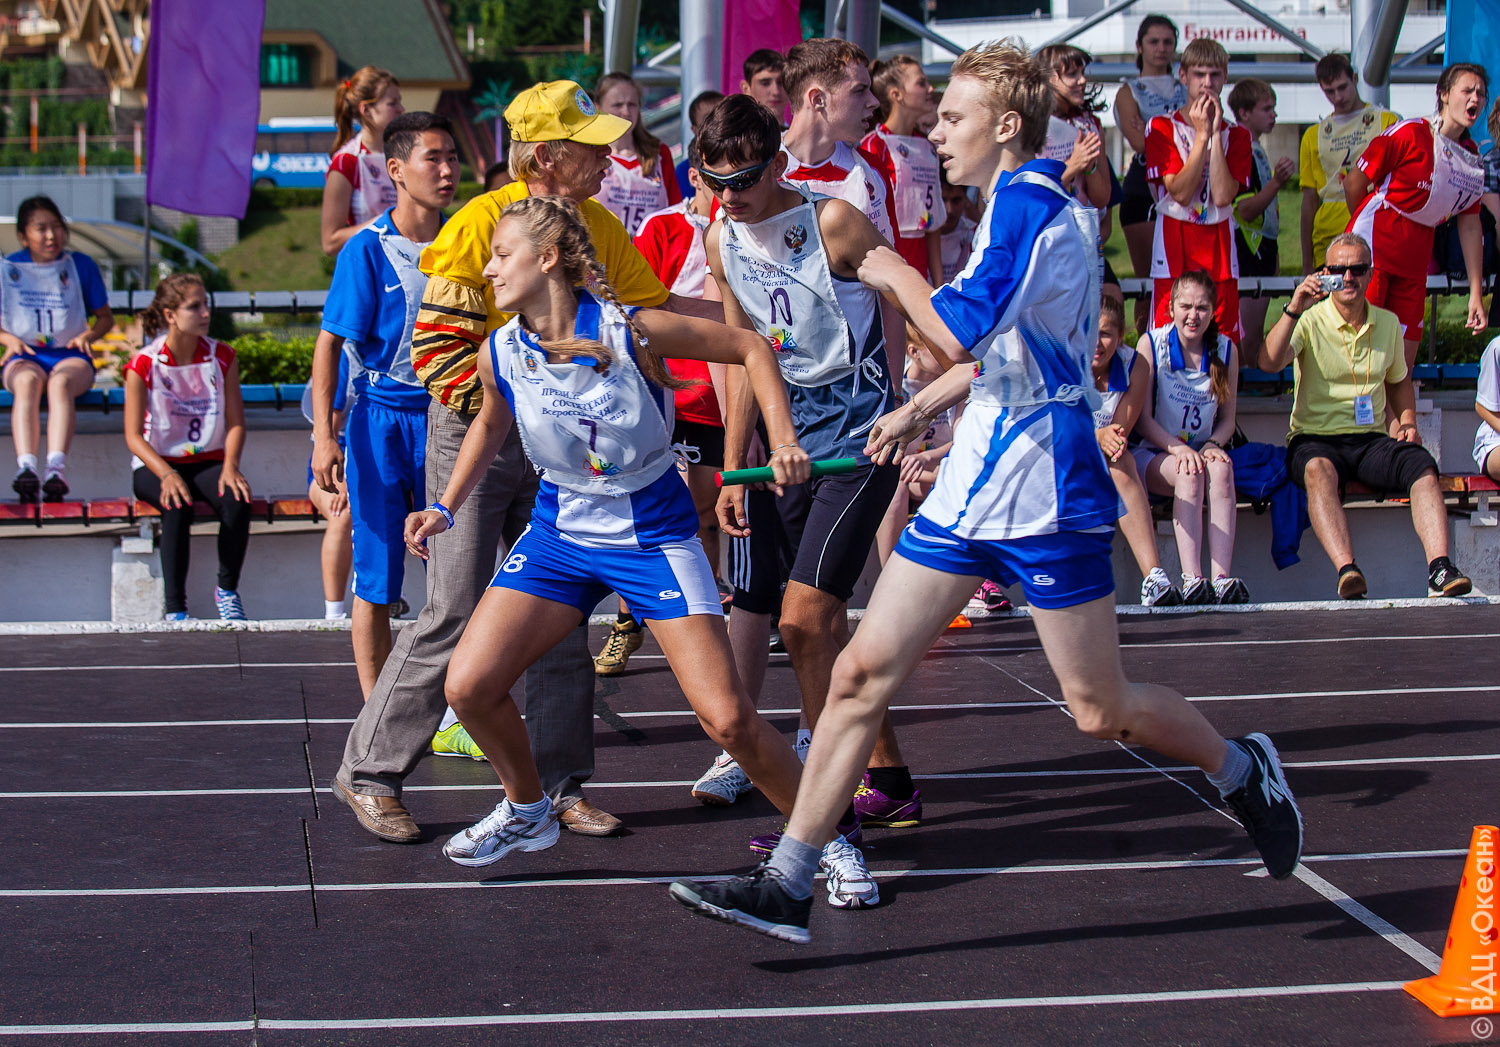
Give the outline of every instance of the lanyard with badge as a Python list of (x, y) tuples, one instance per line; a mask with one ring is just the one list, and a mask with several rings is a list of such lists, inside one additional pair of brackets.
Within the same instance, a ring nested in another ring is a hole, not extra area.
[[(1372, 392), (1357, 393), (1354, 397), (1354, 423), (1359, 426), (1371, 426), (1375, 424)], [(1355, 355), (1352, 347), (1358, 342), (1359, 332), (1355, 331), (1353, 339), (1345, 338), (1344, 345), (1351, 366), (1351, 380), (1355, 379)], [(1373, 343), (1366, 355), (1366, 377), (1362, 388), (1370, 389), (1373, 360)]]

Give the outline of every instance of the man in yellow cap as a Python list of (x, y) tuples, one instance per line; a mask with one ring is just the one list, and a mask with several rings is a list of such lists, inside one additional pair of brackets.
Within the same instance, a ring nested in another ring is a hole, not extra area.
[[(476, 358), (482, 341), (510, 317), (495, 309), (491, 288), (482, 275), (495, 226), (505, 206), (531, 195), (563, 195), (578, 204), (611, 284), (626, 305), (661, 307), (722, 320), (721, 306), (670, 295), (634, 247), (619, 220), (595, 200), (608, 160), (609, 146), (630, 128), (626, 120), (596, 111), (586, 92), (571, 80), (537, 84), (518, 95), (504, 113), (513, 137), (508, 161), (514, 182), (470, 201), (445, 223), (437, 239), (422, 252), (420, 266), (429, 278), (412, 341), (413, 366), (433, 398), (428, 411), (427, 490), (445, 490), (463, 440), (482, 400)], [(426, 572), (428, 601), (414, 624), (400, 634), (369, 699), (351, 731), (334, 789), (366, 830), (389, 842), (419, 842), (421, 833), (401, 802), (401, 782), (428, 748), (475, 756), (478, 752), (457, 723), (440, 727), (446, 710), (443, 687), (448, 660), (495, 569), (497, 547), (511, 545), (529, 521), (537, 481), (514, 430), (444, 536), (431, 544)], [(585, 623), (527, 674), (526, 717), (538, 770), (566, 828), (585, 835), (611, 835), (622, 823), (583, 797), (581, 785), (592, 776), (594, 675)]]

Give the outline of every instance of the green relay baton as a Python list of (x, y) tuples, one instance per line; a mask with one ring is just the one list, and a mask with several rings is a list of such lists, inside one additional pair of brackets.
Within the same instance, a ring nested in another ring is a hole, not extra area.
[[(716, 483), (721, 487), (727, 485), (775, 482), (771, 466), (762, 467), (727, 471), (716, 473)], [(815, 462), (811, 463), (811, 476), (815, 478), (819, 476), (852, 473), (857, 467), (857, 460), (853, 457)]]

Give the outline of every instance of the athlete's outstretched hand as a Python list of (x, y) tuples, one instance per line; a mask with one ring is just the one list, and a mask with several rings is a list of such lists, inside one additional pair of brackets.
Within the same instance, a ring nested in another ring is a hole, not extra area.
[(923, 414), (909, 402), (879, 418), (872, 427), (864, 452), (877, 464), (895, 463), (900, 461), (906, 446), (913, 441), (923, 437), (933, 422), (933, 417)]
[(405, 526), (405, 541), (408, 551), (424, 560), (428, 559), (427, 539), (448, 529), (447, 521), (441, 513), (434, 509), (425, 509), (408, 515)]
[(731, 537), (738, 538), (749, 536), (748, 516), (745, 507), (745, 485), (725, 485), (720, 492), (715, 511), (720, 530)]

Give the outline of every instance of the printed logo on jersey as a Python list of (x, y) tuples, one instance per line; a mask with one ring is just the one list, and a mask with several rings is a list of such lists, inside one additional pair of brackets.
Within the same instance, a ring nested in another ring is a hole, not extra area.
[(1049, 575), (1044, 573), (1032, 574), (1032, 580), (1035, 585), (1043, 587), (1051, 586), (1055, 584), (1055, 579)]
[(575, 103), (577, 107), (584, 115), (592, 117), (596, 115), (596, 110), (592, 101), (583, 89), (579, 89), (575, 94)]
[(682, 592), (671, 589), (660, 590), (658, 595), (659, 599), (667, 600), (670, 599), (678, 599), (682, 597)]
[(607, 461), (590, 449), (586, 454), (586, 466), (591, 475), (596, 477), (617, 475), (620, 471), (620, 466)]
[(523, 353), (523, 365), (529, 374), (535, 374), (538, 369), (538, 363), (534, 354), (530, 352)]
[(67, 270), (64, 269), (59, 272), (59, 280), (62, 288), (66, 289), (68, 286), (70, 277)]
[(804, 226), (797, 224), (789, 227), (784, 234), (784, 241), (787, 247), (794, 252), (800, 252), (807, 242), (807, 231)]
[(789, 352), (800, 348), (789, 330), (777, 327), (770, 327), (767, 332), (773, 352), (780, 353)]
[(904, 158), (909, 156), (909, 147), (903, 142), (897, 142), (897, 152)]
[(19, 282), (21, 277), (20, 271), (13, 264), (7, 268), (7, 275), (12, 282)]

